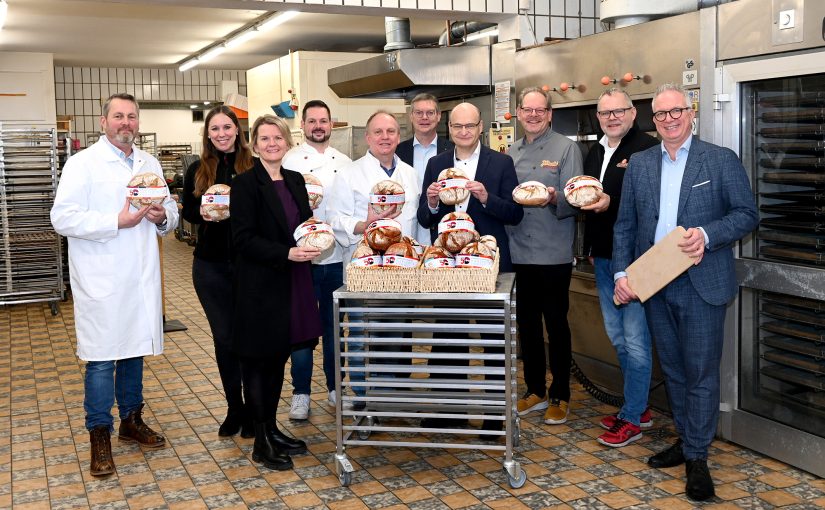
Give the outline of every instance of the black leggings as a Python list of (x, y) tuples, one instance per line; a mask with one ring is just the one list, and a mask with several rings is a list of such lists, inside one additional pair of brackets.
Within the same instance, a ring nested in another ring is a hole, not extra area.
[(286, 363), (289, 358), (289, 351), (272, 356), (241, 357), (241, 362), (243, 381), (246, 392), (246, 405), (254, 421), (260, 423), (275, 419), (278, 403), (280, 399), (283, 383)]

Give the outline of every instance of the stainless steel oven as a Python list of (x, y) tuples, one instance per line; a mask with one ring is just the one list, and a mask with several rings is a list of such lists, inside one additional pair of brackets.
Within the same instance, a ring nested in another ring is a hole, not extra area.
[[(729, 314), (726, 352), (723, 359), (723, 382), (721, 433), (725, 438), (821, 476), (825, 476), (825, 260), (825, 41), (820, 30), (825, 16), (825, 2), (792, 0), (734, 2), (720, 7), (716, 95), (715, 136), (717, 143), (736, 149), (750, 177), (760, 214), (759, 228), (739, 244), (737, 267), (741, 291)], [(781, 28), (790, 11), (795, 25)]]

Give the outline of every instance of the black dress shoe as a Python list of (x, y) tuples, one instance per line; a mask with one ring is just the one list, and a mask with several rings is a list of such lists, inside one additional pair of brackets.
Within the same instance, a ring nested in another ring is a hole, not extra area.
[(459, 428), (466, 427), (468, 423), (467, 419), (459, 418), (426, 418), (421, 420), (421, 428)]
[(683, 454), (682, 447), (683, 443), (681, 439), (678, 439), (674, 445), (663, 451), (654, 455), (648, 459), (647, 463), (650, 467), (657, 468), (666, 468), (676, 466), (685, 463), (685, 459)]
[(686, 494), (688, 498), (694, 501), (705, 501), (714, 497), (715, 493), (713, 482), (705, 459), (694, 459), (686, 461), (686, 472), (687, 476), (686, 489)]
[[(241, 430), (242, 422), (242, 418), (240, 414), (232, 413), (228, 413), (225, 419), (219, 428), (218, 433), (219, 437), (229, 437), (235, 435)], [(254, 437), (254, 431), (253, 429), (251, 437)]]
[(307, 451), (306, 443), (304, 441), (288, 436), (282, 432), (276, 427), (273, 428), (275, 429), (270, 431), (270, 435), (273, 441), (281, 450), (290, 455), (294, 455), (306, 453)]

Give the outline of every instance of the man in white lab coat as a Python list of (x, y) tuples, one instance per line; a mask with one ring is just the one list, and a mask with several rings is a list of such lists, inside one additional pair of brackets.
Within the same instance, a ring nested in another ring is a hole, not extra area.
[[(366, 139), (369, 149), (365, 155), (342, 169), (337, 178), (341, 181), (337, 186), (341, 193), (336, 193), (334, 207), (337, 214), (332, 222), (336, 237), (344, 248), (344, 264), (349, 263), (358, 241), (362, 239), (365, 228), (376, 219), (393, 218), (401, 224), (403, 235), (414, 236), (418, 224), (416, 214), (420, 191), (415, 169), (399, 159), (395, 152), (400, 140), (400, 129), (397, 120), (387, 111), (378, 111), (368, 118), (366, 129)], [(400, 213), (396, 207), (391, 207), (380, 213), (375, 213), (369, 205), (371, 190), (376, 183), (389, 178), (404, 187), (405, 202)], [(360, 382), (364, 380), (364, 371), (349, 371), (350, 382)], [(349, 367), (363, 367), (363, 358), (349, 358)], [(363, 344), (350, 342), (347, 348), (350, 352), (363, 350)], [(354, 386), (353, 390), (357, 397), (364, 397), (364, 387)], [(364, 408), (365, 400), (357, 400), (352, 404), (356, 410)], [(411, 351), (410, 345), (391, 349)], [(361, 334), (351, 328), (350, 336)], [(354, 320), (353, 314), (349, 314), (350, 321)], [(373, 348), (379, 350), (381, 346)]]
[(157, 159), (133, 145), (139, 126), (139, 106), (132, 95), (115, 93), (104, 104), (100, 124), (105, 133), (96, 144), (70, 158), (63, 170), (51, 214), (51, 220), (56, 232), (68, 238), (70, 277), (74, 306), (78, 357), (86, 362), (84, 407), (91, 445), (91, 475), (104, 476), (114, 472), (110, 438), (114, 422), (111, 411), (116, 396), (120, 417), (119, 440), (136, 442), (148, 447), (162, 447), (166, 439), (146, 425), (141, 418), (143, 403), (142, 386), (143, 356), (162, 354), (163, 336), (160, 267), (157, 236), (173, 231), (178, 221), (177, 206), (168, 194), (162, 203), (136, 209), (128, 202), (126, 186), (134, 175), (150, 172), (164, 177)]

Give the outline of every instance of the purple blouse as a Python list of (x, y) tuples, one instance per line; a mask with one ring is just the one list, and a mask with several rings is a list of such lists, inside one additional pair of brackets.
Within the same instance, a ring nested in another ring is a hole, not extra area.
[[(311, 271), (311, 262), (290, 262), (291, 276), (291, 294), (290, 304), (291, 308), (290, 323), (290, 343), (294, 346), (303, 342), (312, 341), (317, 344), (317, 339), (322, 333), (319, 310), (314, 293)], [(274, 180), (275, 189), (283, 207), (290, 232), (294, 231), (301, 222), (298, 205), (283, 180)]]

